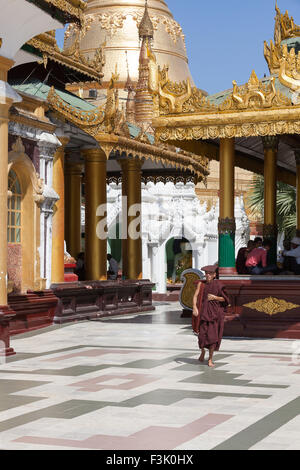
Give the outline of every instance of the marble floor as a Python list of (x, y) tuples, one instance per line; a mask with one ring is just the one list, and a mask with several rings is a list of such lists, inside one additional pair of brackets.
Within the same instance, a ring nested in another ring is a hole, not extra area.
[(0, 450), (16, 449), (33, 450), (38, 449), (161, 450), (255, 449), (300, 450), (300, 341), (224, 338), (220, 352), (215, 355), (216, 369), (208, 368), (207, 363), (199, 364), (197, 340), (190, 327), (190, 319), (180, 319), (180, 305), (176, 303), (159, 303), (154, 313), (75, 323), (63, 326), (56, 326), (12, 338), (11, 345), (18, 354), (7, 359), (1, 358), (0, 371)]

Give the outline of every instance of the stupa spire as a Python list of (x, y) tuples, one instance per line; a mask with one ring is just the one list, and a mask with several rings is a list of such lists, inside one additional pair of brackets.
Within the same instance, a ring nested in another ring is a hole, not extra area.
[(149, 1), (145, 0), (145, 8), (143, 17), (139, 26), (139, 38), (141, 39), (139, 40), (149, 38), (147, 39), (152, 40), (154, 36), (154, 29), (153, 24), (150, 17), (148, 9), (148, 2)]

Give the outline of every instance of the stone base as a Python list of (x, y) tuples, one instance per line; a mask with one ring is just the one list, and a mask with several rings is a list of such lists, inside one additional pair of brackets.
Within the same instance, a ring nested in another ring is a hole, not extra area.
[(40, 328), (49, 326), (53, 324), (53, 319), (56, 306), (57, 306), (58, 300), (50, 290), (47, 290), (38, 292), (28, 291), (27, 294), (15, 294), (7, 296), (10, 309), (15, 313), (14, 317), (10, 322), (9, 330), (11, 335), (23, 333), (27, 331), (31, 331)]
[(0, 347), (0, 355), (10, 356), (15, 354), (15, 351), (10, 346), (10, 323), (15, 317), (15, 315), (8, 306), (0, 306), (0, 342), (1, 340)]
[(237, 272), (235, 267), (228, 268), (220, 267), (219, 270), (219, 275), (226, 276), (230, 276), (237, 275)]
[(155, 310), (152, 304), (152, 289), (154, 285), (149, 281), (144, 280), (138, 281), (118, 281), (88, 281), (64, 284), (53, 284), (51, 288), (59, 300), (55, 313), (54, 322), (58, 324), (89, 319), (94, 319), (116, 315), (123, 315), (135, 313), (147, 312)]
[(284, 280), (275, 276), (270, 280), (264, 280), (264, 276), (260, 276), (260, 279), (236, 279), (231, 280), (227, 278), (222, 279), (230, 298), (231, 304), (225, 318), (225, 323), (224, 336), (248, 337), (265, 338), (279, 338), (300, 339), (300, 277), (297, 279), (286, 276)]

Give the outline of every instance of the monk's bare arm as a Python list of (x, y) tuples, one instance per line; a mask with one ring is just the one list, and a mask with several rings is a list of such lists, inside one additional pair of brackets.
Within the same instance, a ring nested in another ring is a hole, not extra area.
[(223, 297), (219, 297), (212, 294), (208, 294), (208, 301), (212, 301), (225, 302), (225, 299)]
[(201, 285), (199, 281), (193, 299), (193, 315), (197, 317), (198, 317), (199, 313), (197, 306), (197, 301), (200, 290)]

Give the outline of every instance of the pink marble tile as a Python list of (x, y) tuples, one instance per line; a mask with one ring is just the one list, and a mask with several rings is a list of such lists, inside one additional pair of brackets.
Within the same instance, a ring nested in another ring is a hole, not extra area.
[(290, 357), (282, 356), (276, 356), (258, 355), (252, 355), (249, 357), (253, 358), (270, 359), (275, 359), (280, 361), (281, 362), (292, 362), (292, 359)]
[(89, 350), (81, 351), (78, 352), (49, 359), (45, 360), (45, 362), (57, 362), (66, 360), (71, 358), (82, 357), (98, 357), (109, 354), (122, 354), (126, 355), (127, 354), (136, 353), (136, 351), (134, 350), (127, 350), (107, 349), (93, 349)]
[[(91, 379), (74, 383), (68, 386), (78, 387), (82, 391), (90, 392), (94, 392), (99, 391), (104, 389), (125, 390), (129, 390), (157, 381), (161, 377), (156, 377), (148, 375), (138, 374), (131, 374), (127, 375), (104, 375)], [(115, 379), (120, 379), (124, 381), (124, 383), (117, 385), (108, 384), (102, 383)]]
[(120, 436), (96, 435), (82, 441), (78, 441), (69, 439), (64, 439), (41, 437), (25, 436), (14, 441), (15, 442), (41, 445), (60, 446), (75, 448), (106, 450), (171, 450), (191, 440), (217, 426), (231, 419), (234, 415), (214, 414), (209, 414), (187, 425), (180, 428), (152, 426), (126, 437)]

